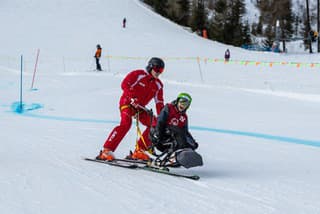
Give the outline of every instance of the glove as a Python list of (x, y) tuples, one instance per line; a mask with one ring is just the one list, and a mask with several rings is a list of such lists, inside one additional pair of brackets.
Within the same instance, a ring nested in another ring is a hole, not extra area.
[(192, 135), (188, 136), (187, 136), (186, 140), (187, 140), (188, 147), (192, 149), (192, 150), (196, 150), (197, 149), (199, 145), (191, 136)]
[(152, 139), (153, 144), (155, 144), (155, 145), (160, 143), (161, 139), (159, 134), (156, 130), (155, 132), (153, 132), (151, 136), (151, 141)]
[(198, 148), (199, 144), (196, 142), (194, 142), (194, 145), (192, 147), (193, 150), (196, 150)]
[(192, 149), (192, 150), (196, 150), (198, 148), (199, 144), (196, 142), (195, 141), (187, 143), (190, 145), (188, 147)]
[(130, 101), (130, 105), (134, 107), (134, 108), (138, 108), (139, 106), (138, 99), (136, 98), (131, 98)]

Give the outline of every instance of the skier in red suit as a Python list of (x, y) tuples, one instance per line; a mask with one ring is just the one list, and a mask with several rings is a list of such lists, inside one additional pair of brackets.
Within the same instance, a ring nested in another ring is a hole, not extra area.
[[(130, 156), (130, 158), (135, 159), (149, 160), (150, 158), (145, 152), (151, 145), (149, 138), (149, 134), (151, 125), (156, 126), (156, 117), (152, 118), (148, 113), (139, 107), (140, 106), (144, 107), (154, 98), (157, 112), (158, 115), (164, 106), (163, 93), (163, 84), (158, 78), (160, 74), (164, 71), (164, 63), (162, 59), (154, 57), (149, 60), (146, 70), (136, 70), (129, 73), (122, 81), (121, 86), (123, 93), (120, 99), (119, 104), (121, 119), (120, 124), (113, 129), (104, 143), (103, 149), (96, 158), (100, 160), (106, 160), (111, 161), (115, 159), (113, 153), (129, 130), (132, 124), (132, 117), (137, 117), (141, 123), (147, 127), (137, 143), (136, 149)], [(152, 119), (153, 124), (150, 124)]]

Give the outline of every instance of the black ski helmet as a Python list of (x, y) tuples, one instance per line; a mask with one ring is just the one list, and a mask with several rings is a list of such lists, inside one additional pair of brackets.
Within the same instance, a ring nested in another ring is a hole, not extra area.
[(96, 48), (97, 47), (99, 50), (101, 48), (100, 44), (97, 44)]
[(162, 72), (165, 66), (165, 64), (163, 60), (160, 58), (154, 57), (150, 59), (146, 68), (147, 72), (149, 72), (150, 73), (153, 68), (156, 72)]

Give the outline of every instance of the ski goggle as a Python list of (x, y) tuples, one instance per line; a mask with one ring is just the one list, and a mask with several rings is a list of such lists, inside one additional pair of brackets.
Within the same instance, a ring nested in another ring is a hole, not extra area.
[(180, 99), (179, 97), (178, 103), (179, 103), (184, 106), (187, 107), (190, 105), (190, 100), (188, 98), (182, 97)]
[(159, 66), (153, 66), (152, 68), (156, 73), (161, 74), (164, 70), (164, 68)]

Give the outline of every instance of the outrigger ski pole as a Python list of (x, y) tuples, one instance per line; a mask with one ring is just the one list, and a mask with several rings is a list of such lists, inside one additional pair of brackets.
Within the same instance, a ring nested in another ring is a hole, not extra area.
[(152, 148), (154, 147), (150, 146), (147, 146), (140, 129), (139, 126), (139, 116), (140, 112), (139, 109), (143, 110), (144, 111), (149, 115), (150, 115), (150, 124), (149, 128), (151, 129), (153, 121), (153, 113), (152, 109), (149, 109), (145, 107), (140, 105), (141, 104), (137, 104), (138, 110), (135, 117), (136, 121), (136, 125), (137, 135), (136, 145), (135, 147), (139, 149), (138, 141), (139, 137), (140, 137), (144, 145), (148, 152), (149, 153), (152, 155), (155, 155)]
[[(137, 113), (136, 120), (137, 133), (136, 148), (138, 148), (139, 147), (137, 141), (138, 143), (138, 137), (140, 137), (141, 138), (144, 145), (147, 149), (148, 153), (149, 153), (152, 155), (156, 156), (156, 157), (155, 161), (160, 163), (160, 165), (165, 165), (165, 164), (169, 159), (173, 151), (172, 145), (167, 149), (160, 154), (156, 154), (154, 149), (155, 145), (147, 146), (143, 137), (141, 133), (141, 131), (139, 127), (139, 112), (140, 114), (139, 110)], [(141, 109), (150, 115), (151, 120), (150, 123), (150, 129), (152, 128), (153, 118), (153, 113), (152, 109), (149, 109), (139, 104), (136, 106)]]
[[(136, 148), (139, 148), (138, 143), (138, 137), (140, 137), (144, 145), (147, 149), (148, 153), (156, 157), (155, 161), (158, 162), (159, 162), (160, 165), (165, 165), (165, 164), (169, 159), (171, 155), (173, 152), (173, 145), (170, 145), (170, 148), (167, 149), (159, 154), (156, 154), (155, 150), (154, 149), (155, 145), (147, 146), (143, 137), (141, 133), (141, 131), (139, 127), (139, 112), (140, 114), (139, 110), (137, 113), (136, 120), (137, 133)], [(153, 118), (153, 113), (152, 109), (149, 109), (145, 107), (138, 104), (137, 107), (141, 109), (150, 115), (151, 120), (150, 123), (150, 129), (152, 128)]]

